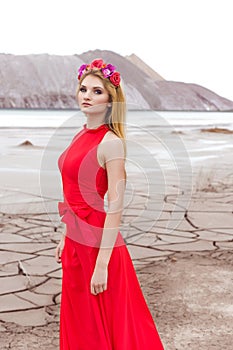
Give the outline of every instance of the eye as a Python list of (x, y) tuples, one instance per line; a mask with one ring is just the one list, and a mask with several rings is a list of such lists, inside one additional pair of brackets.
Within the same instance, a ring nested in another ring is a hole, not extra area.
[(79, 91), (82, 92), (86, 92), (86, 89), (83, 87), (81, 87)]
[(95, 94), (102, 94), (102, 91), (100, 89), (96, 89), (95, 92)]

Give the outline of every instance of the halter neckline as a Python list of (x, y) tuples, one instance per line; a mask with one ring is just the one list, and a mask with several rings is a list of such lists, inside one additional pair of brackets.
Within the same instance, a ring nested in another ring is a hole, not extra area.
[(106, 129), (104, 128), (108, 129), (107, 125), (106, 124), (102, 124), (100, 125), (96, 128), (87, 128), (87, 124), (85, 123), (83, 126), (84, 130), (88, 132), (94, 133), (100, 131), (98, 130)]

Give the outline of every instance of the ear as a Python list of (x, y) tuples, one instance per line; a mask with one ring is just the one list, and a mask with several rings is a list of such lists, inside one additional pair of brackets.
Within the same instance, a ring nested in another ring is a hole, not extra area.
[(107, 107), (108, 106), (110, 108), (112, 106), (111, 103), (108, 103)]

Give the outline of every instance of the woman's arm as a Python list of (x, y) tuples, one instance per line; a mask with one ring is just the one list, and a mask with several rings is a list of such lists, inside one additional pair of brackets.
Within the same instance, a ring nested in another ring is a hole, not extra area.
[(115, 242), (119, 231), (119, 227), (121, 220), (124, 202), (124, 196), (126, 180), (125, 166), (124, 151), (123, 145), (121, 139), (117, 138), (112, 140), (105, 142), (104, 147), (105, 145), (104, 152), (105, 164), (107, 172), (108, 182), (108, 207), (103, 232), (100, 248), (97, 259), (96, 264), (108, 265)]
[(123, 208), (125, 187), (126, 183), (125, 160), (123, 143), (121, 139), (114, 135), (110, 140), (103, 143), (102, 152), (107, 172), (108, 182), (108, 207), (100, 247), (96, 261), (95, 269), (91, 283), (91, 290), (94, 295), (107, 289), (107, 274), (106, 272), (111, 255), (119, 230)]

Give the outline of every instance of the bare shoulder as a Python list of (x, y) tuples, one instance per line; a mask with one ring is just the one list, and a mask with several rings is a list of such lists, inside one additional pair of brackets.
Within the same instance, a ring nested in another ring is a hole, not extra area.
[(111, 146), (118, 147), (122, 147), (123, 145), (123, 143), (122, 139), (118, 136), (112, 131), (108, 131), (103, 138), (100, 143), (100, 146), (104, 146), (102, 147), (105, 148)]
[(115, 134), (114, 132), (110, 131), (108, 131), (103, 138), (100, 143), (98, 149), (98, 157), (100, 161), (102, 164), (107, 162), (107, 161), (115, 159), (120, 159), (118, 158), (124, 159), (124, 147), (122, 139)]
[(104, 142), (106, 141), (115, 140), (119, 139), (120, 141), (120, 139), (113, 131), (109, 130), (105, 135), (102, 141)]

